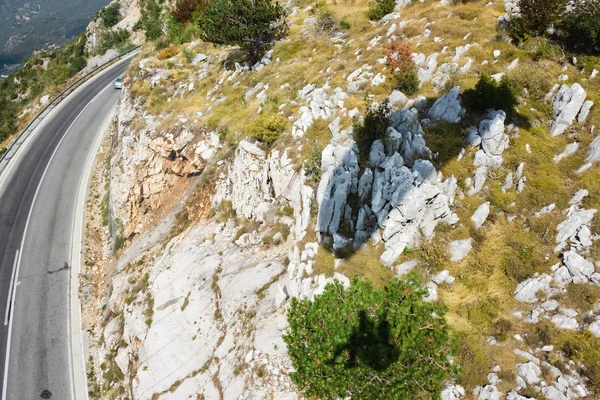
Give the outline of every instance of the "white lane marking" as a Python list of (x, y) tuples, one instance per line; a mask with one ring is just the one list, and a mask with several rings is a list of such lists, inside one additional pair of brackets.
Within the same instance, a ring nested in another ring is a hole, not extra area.
[[(91, 104), (91, 102), (89, 102), (76, 117), (65, 132), (58, 143), (53, 152), (44, 170), (35, 192), (28, 215), (20, 247), (20, 253), (18, 259), (15, 280), (18, 280), (21, 258), (29, 224), (38, 194), (48, 170), (55, 156), (63, 141), (72, 127), (79, 118)], [(10, 315), (5, 362), (2, 393), (2, 400), (6, 400), (7, 393), (8, 373), (10, 354), (10, 348), (12, 332), (14, 309), (14, 304), (16, 296), (17, 283), (14, 288), (13, 293), (13, 298)]]
[(7, 300), (6, 310), (4, 324), (5, 326), (8, 325), (9, 319), (9, 312), (11, 308), (10, 304), (11, 304), (12, 295), (14, 283), (16, 267), (17, 267), (17, 263), (19, 255), (19, 250), (17, 250), (16, 253), (13, 265), (10, 282), (8, 295)]
[(89, 103), (92, 103), (101, 95), (112, 85), (110, 84), (107, 86), (98, 93)]
[[(75, 399), (80, 400), (89, 400), (86, 371), (85, 352), (83, 340), (81, 336), (81, 306), (78, 295), (79, 285), (79, 274), (81, 266), (81, 247), (83, 243), (85, 204), (87, 197), (94, 165), (98, 151), (107, 132), (110, 123), (113, 119), (117, 104), (115, 104), (110, 110), (97, 133), (87, 157), (83, 170), (78, 190), (73, 217), (73, 227), (71, 243), (70, 297), (70, 317), (67, 322), (70, 334), (69, 361), (70, 371), (72, 378), (72, 392)], [(77, 383), (83, 381), (83, 387)]]

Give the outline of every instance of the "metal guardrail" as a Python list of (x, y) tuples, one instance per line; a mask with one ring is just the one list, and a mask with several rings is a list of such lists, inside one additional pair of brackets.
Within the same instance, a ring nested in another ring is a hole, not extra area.
[(2, 175), (6, 167), (29, 136), (39, 125), (50, 112), (54, 108), (71, 93), (89, 79), (124, 57), (139, 49), (142, 45), (138, 45), (120, 54), (94, 69), (78, 79), (55, 97), (41, 110), (36, 115), (18, 135), (16, 139), (12, 142), (2, 156), (0, 156), (0, 175)]

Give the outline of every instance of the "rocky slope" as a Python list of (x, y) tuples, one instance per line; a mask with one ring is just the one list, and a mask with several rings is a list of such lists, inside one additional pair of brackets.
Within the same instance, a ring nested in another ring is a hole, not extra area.
[[(148, 44), (126, 73), (110, 160), (110, 203), (124, 248), (115, 255), (117, 265), (101, 320), (90, 324), (90, 384), (98, 398), (173, 399), (201, 398), (302, 399), (288, 378), (291, 367), (282, 337), (286, 329), (285, 309), (290, 297), (314, 297), (333, 277), (347, 283), (353, 274), (365, 275), (378, 284), (416, 269), (429, 287), (428, 300), (447, 304), (449, 323), (461, 338), (458, 360), (464, 367), (462, 375), (442, 392), (443, 399), (594, 398), (598, 386), (596, 347), (600, 336), (600, 254), (597, 250), (600, 143), (593, 126), (600, 123), (594, 104), (599, 84), (592, 71), (564, 60), (533, 61), (526, 51), (494, 38), (497, 21), (506, 17), (504, 3), (453, 4), (425, 2), (406, 6), (373, 25), (361, 14), (367, 4), (328, 5), (336, 17), (351, 16), (352, 29), (322, 36), (311, 8), (293, 7), (288, 19), (291, 30), (255, 68), (228, 62), (232, 49), (219, 49), (198, 41), (178, 47), (180, 54), (162, 60)], [(481, 72), (510, 75), (533, 65), (548, 70), (548, 87), (540, 97), (523, 92), (515, 115), (506, 110), (490, 110), (481, 116), (468, 113), (462, 103), (464, 88), (472, 87)], [(413, 44), (422, 92), (411, 98), (392, 90), (385, 60), (385, 42), (401, 37)], [(377, 140), (362, 155), (352, 133), (369, 103), (364, 98), (379, 102), (388, 99), (393, 108), (385, 140)], [(270, 148), (247, 136), (248, 122), (261, 112), (281, 116), (289, 125)], [(153, 241), (145, 240), (189, 189), (194, 190), (167, 235)], [(318, 161), (320, 174), (308, 173), (305, 160)], [(106, 264), (90, 261), (94, 268), (107, 268)]]

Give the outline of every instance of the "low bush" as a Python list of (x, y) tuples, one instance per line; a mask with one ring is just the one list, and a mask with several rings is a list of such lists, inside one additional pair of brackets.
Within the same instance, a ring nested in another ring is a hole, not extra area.
[(407, 95), (413, 95), (417, 93), (419, 89), (419, 82), (416, 65), (413, 64), (401, 69), (398, 69), (393, 72), (393, 87)]
[(503, 110), (508, 114), (512, 112), (517, 103), (517, 85), (513, 82), (509, 80), (507, 76), (503, 76), (499, 83), (490, 76), (483, 74), (478, 81), (474, 89), (465, 90), (463, 96), (463, 101), (468, 108), (476, 112), (482, 113), (491, 108), (499, 110)]
[(426, 243), (419, 249), (419, 253), (420, 257), (425, 265), (430, 271), (432, 273), (436, 273), (441, 271), (443, 267), (450, 259), (450, 255), (448, 251), (446, 246), (438, 241), (431, 241)]
[(285, 118), (277, 114), (261, 114), (246, 125), (245, 130), (248, 135), (262, 143), (269, 145), (273, 143), (285, 129), (287, 125), (287, 122)]
[(370, 19), (376, 21), (382, 19), (386, 15), (392, 12), (396, 5), (396, 0), (373, 0), (368, 10), (367, 14)]
[(393, 87), (408, 95), (413, 95), (419, 90), (419, 82), (417, 74), (417, 68), (412, 59), (412, 47), (408, 42), (394, 41), (386, 46), (386, 63), (392, 70)]
[(206, 6), (207, 0), (177, 0), (171, 10), (171, 15), (180, 22), (187, 22), (192, 18), (192, 14), (196, 11), (200, 11)]
[(391, 107), (387, 101), (375, 105), (371, 105), (368, 109), (363, 121), (356, 117), (353, 122), (353, 135), (361, 156), (361, 160), (368, 160), (368, 156), (372, 143), (376, 140), (383, 140), (386, 138), (392, 112)]
[(547, 34), (548, 28), (560, 21), (560, 17), (564, 12), (567, 6), (568, 0), (520, 0), (516, 3), (520, 11), (519, 17), (513, 17), (510, 22), (511, 33), (516, 39), (521, 40), (529, 36), (543, 36)]
[(589, 54), (600, 55), (600, 0), (575, 0), (572, 6), (558, 26), (564, 35), (566, 45), (574, 51)]
[(538, 100), (543, 99), (546, 94), (552, 87), (553, 78), (545, 67), (536, 63), (528, 62), (522, 62), (519, 67), (507, 73), (508, 80), (514, 83), (518, 88), (520, 93), (524, 88), (531, 98)]
[(103, 20), (102, 23), (105, 28), (110, 28), (117, 24), (121, 18), (120, 11), (120, 2), (114, 2), (108, 6), (101, 9), (100, 14)]
[(173, 57), (178, 54), (179, 51), (177, 47), (173, 45), (170, 45), (158, 53), (158, 58), (162, 60), (165, 60)]
[(314, 143), (309, 149), (307, 157), (303, 164), (305, 173), (305, 175), (313, 180), (313, 181), (318, 182), (320, 181), (322, 172), (321, 167), (322, 148)]
[(410, 274), (407, 280), (393, 280), (381, 289), (374, 288), (370, 281), (354, 277), (348, 290), (337, 280), (326, 286), (322, 294), (315, 296), (313, 300), (292, 298), (287, 317), (290, 327), (284, 338), (294, 370), (289, 377), (307, 397), (322, 398), (390, 399), (427, 398), (438, 395), (445, 380), (455, 378), (459, 368), (448, 359), (455, 352), (455, 340), (444, 317), (446, 309), (441, 306), (423, 301), (423, 296), (427, 291), (422, 285), (416, 274)]
[(600, 289), (594, 285), (583, 283), (578, 284), (576, 283), (567, 284), (566, 292), (561, 295), (561, 299), (567, 306), (575, 309), (581, 312), (589, 311), (596, 303), (600, 297)]
[(102, 44), (100, 48), (100, 53), (103, 54), (110, 49), (114, 49), (121, 50), (125, 48), (129, 44), (130, 32), (125, 29), (121, 28), (122, 29), (111, 30), (103, 32), (102, 37)]

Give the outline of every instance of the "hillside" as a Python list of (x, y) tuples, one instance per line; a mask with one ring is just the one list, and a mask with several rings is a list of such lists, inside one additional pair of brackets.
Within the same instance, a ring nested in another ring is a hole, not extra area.
[(0, 64), (19, 64), (26, 57), (30, 56), (33, 51), (45, 51), (72, 41), (75, 36), (84, 31), (91, 19), (102, 6), (108, 4), (108, 0), (80, 1), (66, 0), (47, 2), (43, 1), (10, 0), (0, 3)]
[(375, 14), (367, 1), (286, 3), (285, 25), (257, 62), (249, 63), (243, 48), (209, 43), (199, 2), (160, 3), (146, 0), (123, 3), (121, 24), (106, 29), (98, 18), (86, 34), (86, 53), (99, 59), (115, 42), (119, 28), (146, 41), (126, 72), (116, 120), (98, 155), (87, 210), (87, 228), (81, 297), (88, 342), (88, 384), (92, 399), (312, 399), (297, 384), (297, 369), (286, 344), (292, 298), (316, 300), (334, 279), (347, 288), (355, 275), (366, 278), (377, 288), (387, 288), (396, 277), (419, 276), (427, 291), (422, 300), (439, 306), (458, 345), (446, 351), (459, 373), (448, 373), (438, 393), (418, 392), (414, 397), (454, 399), (591, 399), (600, 396), (600, 226), (600, 162), (598, 57), (554, 25), (522, 36), (515, 1), (399, 2), (392, 13)]

